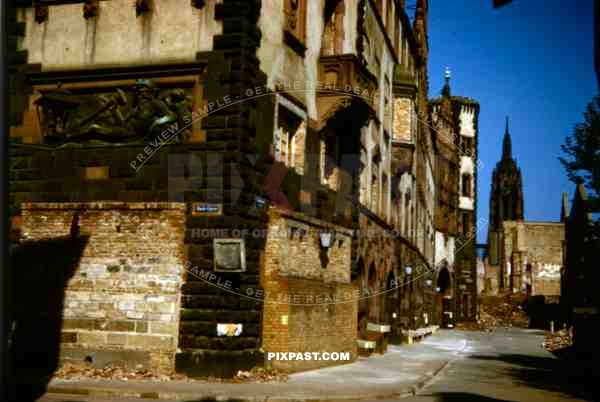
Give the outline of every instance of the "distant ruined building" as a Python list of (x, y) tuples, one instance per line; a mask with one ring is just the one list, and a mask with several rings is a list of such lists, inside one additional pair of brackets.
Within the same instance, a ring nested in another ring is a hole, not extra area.
[(491, 185), (488, 239), (488, 247), (485, 268), (484, 293), (512, 292), (513, 293), (522, 292), (533, 296), (540, 295), (545, 297), (547, 301), (557, 302), (560, 295), (561, 272), (563, 258), (564, 224), (559, 222), (524, 221), (524, 197), (521, 171), (512, 155), (512, 144), (507, 117), (503, 143), (502, 155), (493, 172)]

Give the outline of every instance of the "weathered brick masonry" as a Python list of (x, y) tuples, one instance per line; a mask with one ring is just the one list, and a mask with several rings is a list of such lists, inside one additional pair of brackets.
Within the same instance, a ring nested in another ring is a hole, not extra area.
[[(77, 225), (79, 233), (88, 239), (77, 268), (64, 289), (64, 302), (60, 353), (62, 360), (77, 363), (87, 361), (100, 368), (108, 364), (124, 365), (130, 368), (144, 368), (168, 372), (172, 370), (177, 342), (179, 319), (179, 290), (182, 280), (181, 268), (183, 248), (185, 209), (183, 204), (171, 203), (135, 203), (99, 202), (95, 203), (38, 203), (24, 204), (22, 210), (22, 242), (32, 242), (69, 236), (73, 224)], [(144, 222), (145, 228), (139, 229), (140, 222)], [(151, 239), (150, 231), (155, 234)]]
[[(275, 233), (292, 232), (293, 236), (272, 236), (267, 240), (264, 253), (264, 267), (261, 278), (265, 301), (263, 312), (262, 332), (263, 336), (262, 346), (265, 352), (349, 352), (352, 361), (356, 356), (356, 332), (357, 306), (354, 294), (355, 287), (350, 283), (350, 257), (351, 237), (346, 230), (328, 225), (322, 221), (279, 216), (275, 213), (270, 213), (269, 231)], [(301, 360), (282, 361), (273, 360), (265, 362), (272, 367), (292, 371), (305, 370), (340, 363), (336, 361)], [(320, 262), (320, 242), (318, 231), (330, 230), (335, 233), (334, 243), (329, 252), (328, 261), (324, 267)]]

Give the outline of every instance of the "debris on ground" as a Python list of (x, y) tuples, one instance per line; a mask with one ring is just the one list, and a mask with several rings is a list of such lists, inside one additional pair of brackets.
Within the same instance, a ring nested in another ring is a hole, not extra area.
[(69, 379), (106, 379), (126, 381), (133, 380), (168, 381), (184, 381), (189, 380), (186, 375), (179, 374), (167, 375), (154, 373), (154, 372), (140, 368), (134, 369), (129, 369), (108, 365), (103, 368), (95, 368), (88, 365), (79, 365), (67, 363), (61, 366), (54, 374), (54, 378)]
[(94, 368), (89, 365), (65, 363), (54, 374), (54, 378), (70, 380), (92, 379), (99, 380), (115, 380), (122, 381), (143, 380), (159, 382), (177, 381), (196, 382), (209, 382), (230, 383), (253, 382), (283, 382), (288, 380), (287, 375), (276, 370), (256, 367), (248, 371), (238, 371), (236, 375), (232, 378), (217, 378), (213, 377), (201, 378), (190, 378), (183, 374), (177, 373), (169, 375), (161, 374), (146, 370), (141, 367), (134, 369), (128, 369), (121, 367), (108, 365), (103, 368)]
[(465, 322), (460, 322), (456, 324), (456, 329), (476, 331), (492, 331), (496, 328), (503, 327), (508, 327), (527, 328), (529, 325), (529, 318), (524, 310), (524, 306), (528, 296), (521, 294), (506, 294), (495, 296), (483, 296), (480, 301), (479, 319), (477, 321)]
[(470, 321), (466, 322), (460, 322), (456, 323), (455, 328), (455, 329), (459, 330), (474, 331), (480, 331), (485, 329), (481, 324), (481, 322), (477, 321)]
[(544, 341), (542, 346), (548, 351), (553, 352), (563, 349), (571, 347), (573, 343), (572, 341), (573, 337), (572, 328), (564, 329), (560, 330), (553, 333), (549, 332), (547, 333)]
[(277, 371), (279, 370), (256, 367), (249, 371), (238, 371), (234, 378), (241, 381), (262, 382), (285, 382), (288, 378), (287, 374)]
[(510, 327), (527, 328), (529, 325), (529, 318), (523, 308), (528, 296), (522, 294), (505, 294), (507, 295), (489, 296), (482, 297), (480, 307), (480, 317), (479, 324), (484, 329), (492, 329), (496, 327)]

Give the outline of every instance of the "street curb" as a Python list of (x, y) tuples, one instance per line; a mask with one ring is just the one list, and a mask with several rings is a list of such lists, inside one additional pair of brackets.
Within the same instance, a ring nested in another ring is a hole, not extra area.
[(352, 396), (346, 395), (337, 395), (317, 397), (292, 397), (262, 396), (256, 397), (234, 396), (193, 393), (187, 392), (183, 393), (179, 392), (143, 392), (95, 388), (82, 389), (62, 387), (49, 387), (46, 394), (74, 395), (92, 397), (110, 397), (125, 398), (179, 400), (217, 401), (224, 402), (228, 401), (243, 402), (311, 402), (334, 401), (358, 402), (367, 399), (377, 399), (402, 398), (414, 396), (414, 385), (401, 391), (388, 394)]
[(338, 395), (314, 397), (281, 397), (268, 395), (262, 396), (231, 396), (220, 394), (185, 392), (140, 391), (97, 387), (79, 388), (75, 386), (48, 386), (46, 394), (63, 394), (94, 397), (113, 397), (147, 399), (192, 399), (202, 401), (218, 401), (223, 402), (227, 401), (246, 402), (313, 402), (330, 401), (334, 400), (339, 401), (343, 400), (349, 402), (362, 400), (366, 398), (374, 399), (401, 398), (409, 397), (413, 396), (426, 385), (449, 364), (450, 360), (448, 360), (443, 363), (430, 374), (426, 374), (414, 384), (403, 388), (395, 392), (383, 394), (363, 395)]
[(428, 384), (442, 371), (448, 366), (451, 361), (452, 360), (449, 360), (444, 363), (431, 374), (430, 375), (426, 375), (424, 379), (417, 382), (417, 384), (413, 385), (412, 388), (412, 395), (410, 396), (415, 396), (419, 390), (420, 391), (423, 388)]

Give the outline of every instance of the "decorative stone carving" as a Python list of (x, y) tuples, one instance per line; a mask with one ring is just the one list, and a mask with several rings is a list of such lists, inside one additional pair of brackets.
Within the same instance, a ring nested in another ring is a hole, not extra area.
[[(61, 89), (45, 93), (36, 102), (45, 141), (49, 143), (82, 142), (97, 140), (105, 142), (127, 142), (145, 139), (152, 140), (169, 128), (169, 136), (174, 135), (186, 125), (182, 118), (191, 114), (191, 97), (182, 89), (157, 89), (151, 80), (138, 80), (133, 87), (117, 89), (107, 93), (74, 93)], [(183, 135), (189, 135), (189, 129)]]
[(376, 116), (374, 102), (376, 98), (377, 82), (375, 77), (362, 65), (357, 57), (353, 55), (340, 55), (338, 56), (320, 56), (318, 70), (318, 80), (323, 83), (323, 87), (317, 92), (318, 128), (323, 128), (329, 119), (342, 110), (348, 109), (351, 105), (361, 105), (359, 109), (364, 109), (370, 117)]

